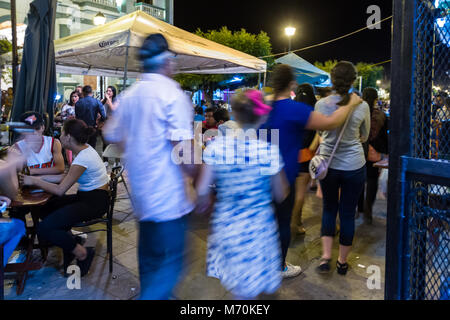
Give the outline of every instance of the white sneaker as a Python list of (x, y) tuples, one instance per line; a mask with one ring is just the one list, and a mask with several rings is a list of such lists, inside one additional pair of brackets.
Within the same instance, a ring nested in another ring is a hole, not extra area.
[(82, 245), (86, 242), (88, 235), (85, 233), (83, 233), (79, 231), (71, 229), (71, 233), (75, 236), (81, 238), (81, 241)]
[(288, 278), (295, 277), (301, 274), (302, 272), (302, 270), (300, 266), (295, 266), (291, 264), (287, 263), (286, 262), (286, 267), (284, 271), (282, 271), (282, 277), (284, 278)]

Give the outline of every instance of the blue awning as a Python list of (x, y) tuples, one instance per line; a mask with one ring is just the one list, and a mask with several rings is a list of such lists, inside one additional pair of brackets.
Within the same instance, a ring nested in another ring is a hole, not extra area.
[(294, 69), (296, 77), (296, 81), (300, 84), (304, 83), (308, 83), (315, 86), (326, 86), (331, 85), (330, 78), (328, 73), (316, 67), (294, 53), (290, 53), (274, 61), (277, 63), (290, 65)]

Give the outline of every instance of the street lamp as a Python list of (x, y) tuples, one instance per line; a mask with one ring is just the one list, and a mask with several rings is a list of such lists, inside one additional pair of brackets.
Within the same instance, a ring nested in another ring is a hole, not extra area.
[(104, 25), (106, 21), (106, 17), (100, 12), (98, 12), (94, 17), (93, 19), (94, 25), (98, 26), (100, 25)]
[(380, 86), (382, 82), (381, 80), (377, 80), (376, 82), (377, 86)]
[(289, 41), (289, 50), (288, 50), (290, 53), (291, 49), (291, 37), (295, 34), (296, 28), (292, 27), (286, 27), (285, 29), (285, 33), (288, 37)]

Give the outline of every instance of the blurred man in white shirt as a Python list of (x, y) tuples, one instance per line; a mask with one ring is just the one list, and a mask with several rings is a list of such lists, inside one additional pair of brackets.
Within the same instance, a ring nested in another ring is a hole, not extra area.
[(172, 161), (173, 148), (180, 142), (186, 141), (190, 144), (193, 137), (193, 112), (192, 103), (175, 81), (171, 79), (174, 69), (174, 54), (170, 52), (166, 39), (160, 34), (151, 34), (144, 42), (139, 52), (144, 72), (140, 80), (119, 96), (113, 117), (107, 121), (105, 128), (105, 138), (112, 143), (119, 143), (124, 149), (126, 167), (131, 187), (131, 194), (134, 211), (139, 221), (139, 266), (141, 289), (141, 299), (168, 299), (182, 270), (186, 221), (186, 215), (192, 211), (194, 206), (190, 200), (185, 185), (186, 178), (189, 174), (189, 165), (181, 166)]

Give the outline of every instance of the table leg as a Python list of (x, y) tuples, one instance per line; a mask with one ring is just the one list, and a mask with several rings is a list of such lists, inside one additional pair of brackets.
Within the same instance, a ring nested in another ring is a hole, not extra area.
[[(30, 210), (33, 222), (33, 231), (32, 235), (33, 239), (32, 238), (33, 245), (34, 247), (34, 240), (37, 235), (36, 234), (36, 229), (39, 223), (39, 209), (33, 208)], [(47, 258), (48, 254), (48, 250), (47, 246), (41, 244), (38, 238), (38, 248), (39, 248), (41, 252), (42, 260), (45, 262)]]
[(4, 300), (4, 268), (3, 264), (4, 256), (4, 249), (3, 245), (0, 245), (0, 284), (0, 300)]

